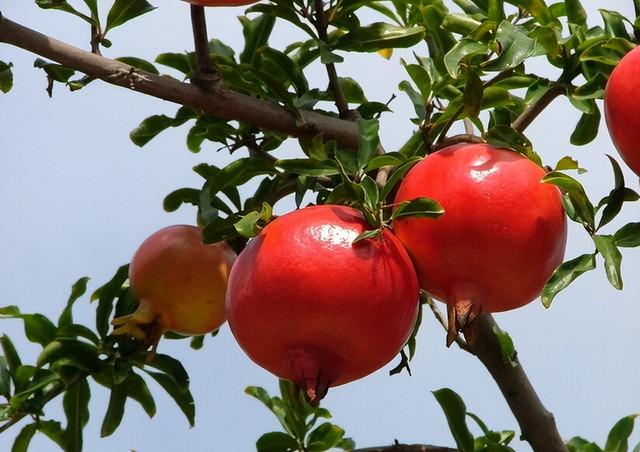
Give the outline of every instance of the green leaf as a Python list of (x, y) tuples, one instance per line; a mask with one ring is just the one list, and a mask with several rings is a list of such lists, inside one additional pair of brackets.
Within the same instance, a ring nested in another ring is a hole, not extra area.
[(420, 197), (409, 201), (405, 201), (399, 204), (394, 210), (392, 215), (392, 219), (411, 216), (413, 217), (437, 219), (444, 214), (444, 209), (438, 202), (430, 198)]
[(105, 339), (110, 328), (110, 317), (113, 311), (114, 300), (120, 291), (123, 285), (128, 278), (128, 263), (119, 268), (113, 278), (107, 283), (96, 290), (91, 297), (91, 301), (98, 299), (98, 305), (96, 309), (96, 328), (101, 338)]
[(195, 119), (197, 115), (195, 111), (188, 107), (181, 107), (177, 112), (174, 119), (165, 115), (154, 115), (143, 120), (140, 125), (130, 132), (129, 136), (132, 142), (138, 146), (142, 147), (155, 137), (160, 133), (170, 127), (178, 127), (191, 119)]
[(500, 346), (501, 354), (503, 362), (512, 366), (513, 367), (518, 367), (517, 354), (513, 342), (510, 336), (507, 332), (503, 331), (496, 325), (493, 331), (497, 338)]
[(106, 413), (101, 426), (101, 437), (107, 437), (114, 433), (120, 424), (124, 415), (126, 399), (127, 399), (127, 392), (124, 383), (113, 387), (111, 391), (109, 402)]
[(133, 67), (156, 75), (160, 75), (158, 69), (151, 63), (143, 59), (135, 57), (119, 57), (114, 59), (123, 63)]
[(620, 270), (622, 257), (615, 243), (613, 236), (593, 235), (593, 239), (597, 249), (603, 257), (605, 261), (605, 268), (608, 280), (615, 289), (622, 290), (623, 284)]
[(488, 54), (489, 50), (488, 44), (469, 39), (461, 39), (444, 57), (444, 61), (448, 74), (454, 79), (458, 78), (459, 71), (461, 62), (466, 61), (476, 56)]
[(205, 187), (209, 188), (211, 194), (213, 195), (231, 186), (239, 186), (247, 182), (255, 176), (266, 174), (277, 174), (277, 170), (274, 167), (273, 163), (262, 158), (254, 158), (249, 157), (237, 159), (221, 170), (219, 170), (208, 179)]
[(7, 361), (5, 356), (0, 355), (0, 394), (8, 399), (10, 398), (11, 390), (11, 375)]
[(474, 452), (474, 438), (466, 424), (466, 407), (461, 397), (449, 388), (444, 388), (433, 392), (434, 395), (444, 412), (450, 429), (458, 448), (462, 452)]
[(70, 451), (79, 451), (79, 449), (65, 448), (65, 444), (63, 438), (63, 431), (60, 422), (52, 420), (48, 420), (46, 421), (40, 420), (37, 425), (38, 431), (44, 434), (51, 440), (57, 444), (61, 449), (65, 450), (65, 452)]
[(585, 272), (595, 269), (596, 265), (595, 254), (583, 254), (583, 255), (563, 263), (556, 269), (542, 290), (541, 298), (544, 306), (548, 308), (556, 295), (567, 287), (578, 277)]
[(636, 247), (640, 246), (640, 221), (635, 223), (629, 223), (620, 228), (614, 235), (615, 245), (619, 247)]
[(44, 346), (53, 340), (56, 334), (56, 327), (47, 317), (39, 313), (33, 314), (22, 314), (16, 306), (8, 306), (0, 309), (0, 318), (18, 318), (23, 320), (26, 336), (30, 341)]
[(128, 376), (125, 382), (128, 397), (138, 402), (148, 416), (151, 418), (156, 414), (156, 406), (152, 395), (146, 383), (142, 377), (133, 372), (129, 372)]
[(72, 313), (72, 307), (75, 301), (76, 301), (86, 292), (86, 288), (89, 277), (82, 277), (72, 286), (72, 290), (68, 300), (65, 308), (61, 314), (58, 320), (58, 328), (65, 327), (73, 322)]
[(173, 357), (163, 354), (154, 354), (152, 361), (147, 361), (147, 353), (137, 356), (138, 362), (142, 365), (146, 365), (160, 371), (165, 374), (181, 388), (186, 393), (189, 389), (189, 376), (181, 362)]
[(50, 63), (42, 59), (38, 58), (34, 61), (34, 67), (43, 69), (48, 77), (58, 82), (65, 83), (75, 74), (75, 70), (66, 67), (58, 64)]
[(375, 170), (385, 166), (398, 166), (402, 164), (406, 159), (402, 154), (395, 152), (391, 153), (387, 153), (373, 157), (369, 162), (365, 170), (367, 172)]
[(6, 63), (0, 60), (0, 90), (4, 93), (8, 93), (11, 89), (13, 85), (13, 74), (11, 69), (13, 65), (12, 63)]
[(82, 451), (83, 445), (83, 430), (89, 420), (90, 415), (88, 406), (91, 394), (87, 379), (82, 379), (67, 389), (64, 394), (63, 401), (63, 406), (67, 422), (63, 435), (64, 450), (70, 452), (78, 452)]
[(74, 339), (57, 339), (46, 344), (37, 359), (37, 365), (40, 367), (50, 363), (53, 366), (72, 366), (91, 373), (95, 372), (102, 367), (102, 363), (98, 357), (99, 352), (96, 346), (80, 340)]
[(81, 13), (68, 4), (66, 0), (36, 0), (36, 4), (43, 9), (54, 9), (69, 13), (76, 16), (81, 18), (89, 23), (93, 23), (93, 20), (89, 17)]
[[(13, 381), (16, 382), (16, 374), (17, 370), (22, 364), (19, 356), (11, 340), (7, 335), (4, 334), (0, 336), (0, 346), (10, 374)], [(20, 387), (15, 387), (16, 391), (22, 390)]]
[(376, 238), (379, 237), (382, 233), (382, 229), (378, 228), (375, 229), (367, 230), (366, 230), (358, 235), (354, 240), (353, 239), (352, 245), (357, 243), (363, 240)]
[(581, 4), (580, 0), (564, 0), (565, 7), (567, 14), (567, 19), (570, 24), (583, 25), (587, 25), (587, 16), (586, 12)]
[(500, 45), (500, 51), (498, 57), (482, 65), (483, 69), (487, 71), (503, 71), (515, 68), (528, 58), (534, 55), (537, 43), (509, 21), (503, 21), (496, 31), (496, 39)]
[(276, 16), (269, 14), (261, 14), (254, 19), (250, 19), (245, 16), (238, 17), (242, 25), (245, 44), (244, 48), (240, 56), (240, 62), (253, 65), (258, 54), (259, 49), (267, 44), (275, 23)]
[(558, 21), (547, 6), (544, 0), (510, 0), (509, 3), (513, 4), (522, 8), (528, 12), (538, 20), (542, 25), (553, 24), (558, 24)]
[(551, 171), (542, 178), (541, 182), (553, 184), (560, 188), (560, 190), (568, 196), (572, 206), (575, 210), (577, 216), (583, 224), (593, 228), (594, 224), (595, 210), (592, 204), (589, 200), (583, 187), (578, 181), (567, 175), (556, 171)]
[(570, 452), (604, 452), (597, 444), (588, 441), (580, 437), (573, 437), (567, 444)]
[(582, 174), (586, 172), (586, 169), (580, 167), (579, 162), (570, 156), (565, 156), (558, 161), (554, 167), (554, 171), (569, 170), (577, 170), (578, 174)]
[(601, 118), (600, 110), (597, 108), (591, 113), (583, 113), (576, 126), (570, 138), (571, 144), (578, 146), (586, 145), (595, 139), (597, 135)]
[(360, 169), (365, 168), (378, 149), (379, 145), (379, 139), (378, 135), (379, 127), (379, 122), (376, 120), (372, 120), (358, 119), (357, 123), (358, 125), (360, 139), (359, 142), (359, 146), (357, 156), (358, 166)]
[(256, 448), (257, 452), (283, 452), (296, 451), (300, 448), (295, 438), (284, 432), (271, 432), (262, 435), (256, 442)]
[(191, 427), (193, 427), (195, 423), (195, 406), (193, 398), (187, 387), (179, 386), (174, 379), (162, 373), (146, 371), (167, 393), (176, 403), (187, 419)]
[(149, 12), (156, 8), (150, 4), (145, 0), (115, 0), (115, 1), (108, 14), (107, 21), (104, 33), (105, 34), (110, 30), (127, 22), (139, 16)]
[(246, 238), (252, 238), (258, 235), (263, 228), (257, 224), (261, 218), (260, 212), (252, 211), (242, 217), (238, 222), (234, 223), (234, 226), (240, 235)]
[(163, 207), (165, 211), (170, 212), (176, 211), (181, 205), (187, 203), (195, 206), (199, 206), (200, 190), (192, 188), (180, 188), (168, 194), (163, 201)]
[(326, 451), (338, 445), (341, 441), (345, 433), (343, 429), (333, 424), (327, 422), (322, 424), (310, 432), (307, 442), (309, 443), (307, 447), (310, 452), (315, 451)]
[(286, 172), (306, 176), (314, 177), (335, 175), (339, 173), (337, 166), (333, 160), (319, 160), (303, 158), (298, 159), (277, 160), (274, 165)]
[(16, 437), (12, 447), (11, 452), (27, 452), (30, 443), (36, 431), (36, 424), (32, 423), (27, 425), (21, 429), (20, 433)]
[(339, 37), (335, 45), (335, 48), (348, 51), (367, 52), (375, 52), (382, 49), (411, 47), (421, 41), (425, 35), (425, 29), (422, 27), (410, 27), (406, 28), (392, 25), (386, 23), (378, 22), (363, 27), (359, 27)]
[(399, 166), (391, 175), (387, 181), (381, 192), (380, 199), (385, 201), (389, 195), (394, 188), (402, 179), (409, 170), (421, 159), (417, 157), (413, 157), (405, 163)]
[(609, 433), (604, 448), (605, 452), (627, 452), (628, 448), (628, 440), (632, 433), (633, 432), (635, 420), (638, 415), (634, 414), (625, 417), (619, 420), (614, 426)]

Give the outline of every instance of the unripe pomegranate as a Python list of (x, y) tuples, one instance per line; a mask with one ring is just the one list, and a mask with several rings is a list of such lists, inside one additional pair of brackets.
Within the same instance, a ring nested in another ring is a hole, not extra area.
[(612, 141), (623, 159), (636, 174), (640, 176), (640, 142), (639, 138), (640, 124), (640, 47), (636, 47), (622, 58), (611, 74), (606, 86), (604, 97), (604, 106), (605, 118)]
[(211, 7), (224, 6), (239, 6), (251, 4), (256, 2), (259, 0), (184, 0), (190, 3), (199, 6)]
[(419, 289), (413, 265), (397, 238), (387, 229), (375, 238), (352, 242), (359, 234), (370, 228), (360, 213), (351, 207), (329, 205), (304, 208), (279, 217), (267, 225), (258, 237), (254, 238), (240, 255), (231, 273), (226, 305), (230, 328), (240, 345), (254, 362), (278, 376), (292, 381), (302, 387), (312, 403), (318, 402), (326, 393), (328, 387), (340, 385), (363, 377), (385, 365), (398, 353), (410, 335), (417, 316)]
[(140, 326), (152, 324), (156, 327), (150, 329), (160, 335), (165, 331), (172, 331), (187, 335), (200, 335), (216, 330), (225, 322), (225, 299), (227, 283), (231, 267), (237, 257), (225, 242), (210, 244), (203, 244), (200, 229), (194, 226), (184, 225), (174, 225), (162, 229), (149, 236), (136, 251), (129, 266), (129, 278), (131, 288), (139, 300), (139, 307), (133, 314), (114, 319), (113, 324), (120, 327), (115, 330), (113, 334), (129, 334), (140, 339), (147, 339), (152, 343), (155, 338), (147, 337), (149, 329)]
[(498, 149), (486, 144), (461, 144), (445, 148), (428, 156), (409, 171), (397, 192), (395, 203), (420, 197), (430, 197), (440, 202), (446, 213), (438, 220), (403, 216), (393, 223), (394, 231), (413, 259), (421, 286), (434, 297), (448, 304), (450, 324), (448, 343), (452, 342), (459, 331), (481, 311), (488, 312), (506, 311), (525, 305), (537, 297), (555, 268), (562, 262), (566, 240), (566, 221), (561, 202), (561, 194), (555, 186), (540, 182), (546, 172), (522, 155), (505, 149)]

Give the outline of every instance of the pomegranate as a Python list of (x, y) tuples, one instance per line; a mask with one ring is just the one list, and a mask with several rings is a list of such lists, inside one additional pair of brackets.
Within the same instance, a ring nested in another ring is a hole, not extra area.
[(187, 2), (197, 6), (213, 7), (222, 6), (239, 6), (251, 4), (256, 2), (259, 0), (185, 0)]
[(132, 314), (114, 319), (112, 323), (117, 326), (113, 334), (128, 334), (154, 345), (163, 332), (172, 331), (187, 335), (200, 335), (216, 330), (224, 323), (226, 318), (224, 301), (229, 273), (236, 256), (225, 242), (210, 244), (203, 244), (199, 227), (185, 225), (174, 225), (162, 229), (149, 236), (141, 245), (135, 253), (129, 266), (129, 277), (131, 288), (140, 301), (138, 309)]
[(393, 223), (394, 231), (412, 258), (417, 272), (421, 287), (434, 297), (448, 304), (449, 322), (448, 345), (452, 343), (459, 331), (482, 311), (493, 312), (510, 310), (527, 304), (539, 295), (545, 283), (563, 258), (566, 241), (566, 220), (561, 202), (561, 194), (555, 186), (539, 182), (546, 172), (522, 155), (509, 150), (495, 148), (487, 144), (461, 144), (445, 148), (428, 156), (409, 171), (399, 188), (395, 203), (420, 197), (430, 197), (440, 202), (446, 213), (438, 220), (403, 216)]
[(258, 237), (254, 238), (240, 255), (231, 273), (226, 303), (229, 326), (239, 344), (254, 362), (278, 376), (292, 381), (302, 387), (312, 403), (317, 403), (326, 393), (329, 387), (340, 385), (363, 377), (385, 365), (398, 353), (410, 335), (417, 316), (419, 293), (417, 278), (409, 257), (396, 237), (387, 229), (377, 237), (352, 243), (359, 234), (370, 228), (361, 213), (348, 206), (324, 205), (304, 208), (279, 217), (267, 225)]
[(640, 176), (640, 140), (638, 140), (638, 131), (640, 127), (640, 47), (636, 47), (622, 58), (611, 74), (606, 86), (604, 97), (604, 109), (606, 123), (612, 140), (619, 153), (626, 163), (636, 174)]

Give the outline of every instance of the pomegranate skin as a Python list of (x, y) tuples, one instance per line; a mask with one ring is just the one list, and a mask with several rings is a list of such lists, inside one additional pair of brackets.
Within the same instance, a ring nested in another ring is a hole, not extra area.
[(259, 236), (253, 239), (240, 255), (231, 273), (226, 302), (229, 325), (240, 346), (254, 362), (278, 376), (292, 381), (304, 388), (312, 402), (323, 398), (329, 386), (337, 386), (363, 377), (385, 365), (398, 353), (409, 337), (416, 320), (419, 296), (417, 277), (409, 257), (395, 236), (386, 229), (380, 237), (351, 243), (360, 233), (370, 228), (360, 213), (350, 207), (330, 205), (303, 208), (280, 217), (267, 225)]
[(612, 72), (605, 88), (604, 101), (604, 110), (606, 123), (612, 140), (619, 153), (630, 169), (640, 176), (640, 47), (636, 47), (624, 56)]
[(395, 203), (420, 197), (430, 197), (440, 202), (446, 213), (438, 220), (410, 217), (403, 217), (393, 222), (394, 231), (412, 257), (422, 288), (457, 311), (494, 312), (510, 310), (525, 305), (537, 297), (553, 271), (562, 261), (565, 248), (567, 227), (559, 190), (555, 186), (539, 182), (545, 173), (543, 169), (516, 152), (495, 148), (486, 144), (461, 144), (448, 147), (428, 156), (409, 171), (398, 190)]
[(227, 6), (240, 6), (252, 4), (257, 2), (259, 0), (184, 0), (188, 3), (198, 6), (212, 7)]
[(188, 335), (198, 335), (217, 330), (225, 321), (225, 299), (228, 276), (237, 255), (223, 242), (208, 244), (203, 244), (200, 228), (188, 225), (174, 225), (162, 229), (149, 236), (140, 246), (132, 258), (129, 269), (129, 277), (132, 290), (140, 300), (140, 313), (151, 312), (158, 316), (162, 329)]

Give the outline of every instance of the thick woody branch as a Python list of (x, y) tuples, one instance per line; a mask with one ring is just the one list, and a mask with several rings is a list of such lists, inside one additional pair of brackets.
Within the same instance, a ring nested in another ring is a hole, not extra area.
[(497, 326), (492, 316), (488, 314), (482, 314), (465, 328), (464, 333), (468, 343), (473, 351), (490, 373), (496, 382), (515, 417), (520, 427), (522, 439), (529, 442), (534, 451), (549, 452), (566, 452), (567, 449), (557, 429), (553, 415), (543, 405), (527, 376), (521, 364), (514, 357), (515, 363), (505, 361), (496, 333)]
[(219, 87), (206, 91), (192, 84), (182, 82), (167, 76), (160, 76), (142, 71), (125, 64), (90, 53), (37, 32), (0, 16), (0, 42), (11, 44), (73, 69), (115, 85), (182, 105), (186, 105), (221, 118), (241, 121), (257, 127), (299, 138), (311, 138), (322, 131), (327, 139), (335, 139), (339, 146), (346, 148), (357, 148), (359, 139), (357, 124), (310, 111), (302, 112), (302, 122), (290, 111), (278, 105)]

